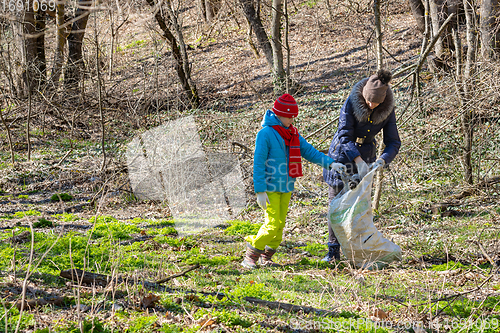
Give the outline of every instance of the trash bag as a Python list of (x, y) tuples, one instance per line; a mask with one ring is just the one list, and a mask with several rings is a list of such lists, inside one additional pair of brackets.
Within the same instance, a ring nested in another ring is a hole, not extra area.
[[(399, 246), (388, 240), (377, 230), (373, 223), (373, 215), (371, 201), (371, 192), (373, 179), (378, 167), (371, 170), (354, 189), (349, 189), (347, 185), (330, 203), (328, 217), (330, 221), (334, 232), (340, 244), (344, 254), (356, 267), (372, 270), (382, 268), (391, 262), (402, 259), (401, 250)], [(349, 179), (347, 175), (341, 175), (344, 184), (348, 184)]]

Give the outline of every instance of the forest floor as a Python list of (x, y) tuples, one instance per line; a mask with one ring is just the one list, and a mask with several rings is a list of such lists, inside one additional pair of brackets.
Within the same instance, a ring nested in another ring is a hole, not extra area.
[[(325, 263), (327, 228), (327, 185), (321, 180), (322, 168), (306, 162), (304, 176), (296, 183), (283, 240), (275, 257), (281, 267), (246, 270), (240, 265), (245, 249), (244, 236), (257, 232), (264, 218), (252, 192), (251, 173), (253, 143), (263, 112), (274, 100), (267, 66), (263, 57), (256, 58), (247, 43), (243, 20), (226, 19), (214, 29), (213, 35), (197, 41), (195, 26), (186, 28), (194, 79), (202, 97), (203, 110), (188, 111), (168, 99), (174, 79), (169, 51), (160, 60), (162, 70), (170, 73), (160, 77), (160, 94), (151, 93), (158, 87), (142, 77), (155, 66), (150, 50), (156, 47), (149, 30), (137, 28), (144, 18), (138, 16), (120, 32), (114, 81), (107, 81), (105, 104), (112, 114), (106, 124), (107, 171), (101, 172), (102, 152), (95, 103), (89, 102), (95, 112), (77, 119), (83, 124), (73, 136), (68, 128), (34, 121), (32, 161), (27, 162), (21, 125), (14, 134), (16, 166), (12, 167), (6, 139), (2, 136), (0, 198), (0, 298), (2, 302), (0, 331), (11, 332), (297, 332), (500, 332), (499, 232), (500, 211), (498, 183), (481, 187), (481, 179), (492, 175), (489, 159), (483, 162), (478, 186), (464, 184), (459, 158), (459, 122), (450, 122), (452, 105), (439, 104), (442, 92), (423, 90), (425, 115), (414, 111), (414, 104), (403, 118), (402, 111), (409, 100), (407, 81), (395, 88), (403, 149), (386, 173), (380, 207), (374, 214), (375, 226), (389, 239), (401, 246), (404, 259), (375, 272), (354, 267), (343, 257), (337, 262)], [(240, 159), (248, 195), (246, 208), (236, 217), (195, 236), (178, 236), (169, 206), (156, 200), (140, 200), (132, 193), (126, 167), (126, 147), (135, 135), (166, 121), (190, 115), (195, 117), (205, 144), (229, 152), (232, 142), (238, 142), (250, 151)], [(319, 149), (327, 149), (336, 128), (336, 117), (353, 84), (374, 71), (372, 16), (368, 10), (356, 12), (348, 6), (337, 5), (333, 20), (323, 4), (310, 1), (297, 4), (290, 24), (291, 70), (301, 89), (295, 94), (301, 111), (296, 124), (305, 138), (331, 121), (331, 125), (307, 139)], [(421, 43), (407, 6), (396, 5), (385, 8), (384, 44), (389, 53), (386, 66), (394, 70), (415, 61)], [(69, 270), (77, 268), (98, 275), (93, 283), (72, 278)], [(433, 87), (444, 78), (423, 72), (423, 83)], [(185, 22), (194, 22), (194, 8), (185, 13)], [(57, 111), (46, 116), (57, 119)]]

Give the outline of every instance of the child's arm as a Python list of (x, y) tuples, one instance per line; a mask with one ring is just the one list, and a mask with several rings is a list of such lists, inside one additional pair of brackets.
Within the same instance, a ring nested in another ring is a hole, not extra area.
[[(301, 156), (307, 160), (320, 166), (330, 171), (332, 164), (336, 162), (330, 157), (318, 151), (301, 136), (299, 136), (300, 140), (300, 144)], [(335, 167), (346, 167), (339, 164), (339, 165)]]
[(266, 177), (266, 171), (265, 173), (266, 166), (266, 162), (268, 158), (269, 150), (269, 144), (268, 137), (260, 130), (257, 135), (254, 154), (253, 175), (254, 189), (255, 193), (263, 192), (267, 192)]

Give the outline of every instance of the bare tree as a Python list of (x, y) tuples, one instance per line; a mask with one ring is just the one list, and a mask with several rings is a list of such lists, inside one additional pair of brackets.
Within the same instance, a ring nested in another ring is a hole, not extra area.
[(50, 82), (52, 87), (57, 88), (62, 71), (64, 52), (64, 48), (66, 44), (66, 40), (68, 36), (68, 30), (65, 25), (65, 5), (63, 1), (58, 1), (56, 8), (56, 38), (52, 69), (50, 78)]
[(272, 2), (273, 6), (272, 11), (272, 21), (271, 25), (272, 33), (271, 44), (273, 52), (273, 70), (274, 86), (276, 91), (280, 93), (284, 90), (285, 86), (285, 74), (283, 66), (283, 56), (281, 34), (281, 22), (283, 6), (282, 0), (273, 0)]
[(73, 87), (78, 84), (82, 76), (82, 72), (84, 65), (82, 50), (83, 40), (91, 8), (92, 1), (88, 0), (79, 0), (77, 8), (74, 17), (74, 21), (72, 24), (71, 31), (67, 39), (68, 45), (68, 58), (64, 74), (65, 84), (66, 87)]
[(417, 28), (421, 33), (424, 33), (425, 29), (425, 22), (424, 15), (425, 17), (424, 5), (421, 0), (409, 0), (410, 5), (413, 16), (416, 20)]
[[(155, 0), (147, 0), (148, 4), (154, 9), (155, 18), (160, 28), (163, 32), (163, 36), (169, 43), (171, 47), (173, 57), (175, 61), (175, 68), (181, 83), (190, 103), (193, 108), (198, 108), (200, 104), (199, 97), (196, 87), (191, 78), (190, 64), (188, 58), (186, 45), (183, 38), (182, 30), (178, 22), (176, 14), (171, 7), (170, 1), (167, 1), (164, 12), (162, 8)], [(170, 26), (175, 30), (175, 37), (172, 32)], [(166, 17), (163, 15), (165, 11)]]
[(498, 0), (483, 0), (480, 10), (480, 21), (481, 43), (481, 54), (483, 58), (488, 59), (492, 56), (494, 51), (498, 50), (499, 36), (498, 32), (494, 33), (495, 26), (495, 22), (499, 12), (499, 7)]
[[(373, 5), (374, 16), (375, 22), (376, 50), (376, 56), (377, 70), (382, 69), (383, 67), (383, 56), (382, 33), (381, 21), (380, 4), (380, 0), (374, 0)], [(376, 210), (378, 209), (380, 199), (382, 190), (383, 178), (383, 170), (380, 168), (377, 172), (377, 177), (375, 187), (373, 205), (373, 209)], [(385, 145), (381, 141), (378, 151), (379, 156), (384, 151)]]
[[(463, 86), (464, 98), (466, 102), (470, 99), (472, 90), (474, 86), (473, 78), (474, 78), (476, 62), (476, 51), (477, 47), (476, 40), (476, 27), (474, 19), (474, 8), (471, 2), (473, 0), (463, 0), (466, 22), (466, 40), (468, 45), (466, 57), (466, 62), (464, 67), (463, 80)], [(464, 146), (463, 160), (465, 181), (470, 184), (473, 184), (471, 154), (472, 156), (473, 134), (473, 129), (474, 107), (472, 104), (467, 106), (462, 115), (461, 121)]]
[(252, 1), (253, 0), (240, 0), (241, 5), (245, 16), (250, 23), (252, 27), (258, 42), (259, 47), (263, 52), (265, 56), (270, 69), (273, 70), (274, 66), (273, 54), (273, 50), (267, 34), (262, 23), (260, 16), (259, 11), (257, 11)]

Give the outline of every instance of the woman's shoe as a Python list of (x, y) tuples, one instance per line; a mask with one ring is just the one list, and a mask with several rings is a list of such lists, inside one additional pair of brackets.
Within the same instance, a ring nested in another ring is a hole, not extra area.
[(336, 243), (327, 243), (328, 247), (328, 252), (326, 256), (321, 260), (324, 262), (329, 262), (333, 260), (340, 260), (340, 244)]

